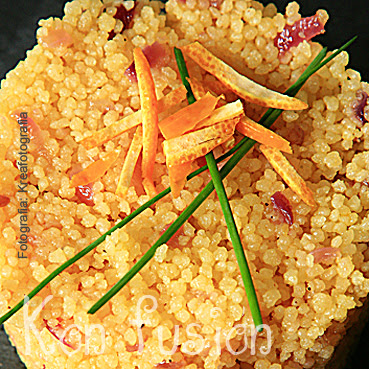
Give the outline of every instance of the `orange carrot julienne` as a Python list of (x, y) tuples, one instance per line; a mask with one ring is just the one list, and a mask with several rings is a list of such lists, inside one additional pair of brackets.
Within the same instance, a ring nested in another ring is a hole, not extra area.
[(117, 188), (115, 193), (120, 197), (124, 197), (128, 190), (132, 180), (136, 164), (142, 149), (142, 127), (140, 124), (137, 128), (124, 162)]
[(181, 47), (181, 50), (204, 69), (218, 79), (228, 88), (247, 101), (263, 106), (287, 110), (299, 110), (307, 108), (307, 104), (295, 98), (284, 95), (274, 91), (270, 90), (265, 87), (260, 85), (239, 73), (230, 66), (215, 56), (198, 42), (195, 42), (188, 45)]
[(137, 195), (138, 196), (145, 195), (146, 192), (145, 192), (142, 181), (142, 167), (141, 162), (142, 164), (141, 157), (143, 155), (140, 155), (135, 166), (131, 182), (131, 186), (133, 186)]
[(149, 191), (148, 196), (156, 193), (153, 177), (155, 158), (157, 150), (158, 130), (158, 104), (155, 90), (155, 86), (148, 61), (140, 48), (134, 48), (134, 58), (137, 76), (141, 105), (142, 116), (143, 138), (142, 165), (142, 169), (143, 183), (145, 190)]
[(192, 161), (177, 165), (168, 166), (168, 172), (170, 183), (171, 191), (174, 198), (176, 198), (180, 195), (180, 191), (184, 188), (186, 181), (187, 176), (192, 172)]
[[(87, 149), (91, 149), (92, 148), (103, 144), (109, 141), (132, 128), (142, 123), (142, 114), (141, 109), (131, 114), (94, 133), (90, 136), (86, 138), (81, 141), (82, 145)], [(158, 113), (161, 113), (178, 104), (186, 99), (186, 89), (183, 85), (178, 88), (170, 92), (159, 100), (158, 101)]]
[(289, 142), (274, 132), (259, 124), (254, 121), (246, 116), (243, 116), (240, 121), (236, 126), (236, 130), (245, 136), (267, 146), (273, 147), (279, 150), (287, 153), (292, 154), (292, 150)]
[(102, 177), (105, 173), (114, 163), (117, 159), (120, 153), (116, 151), (112, 151), (103, 158), (96, 161), (92, 163), (85, 168), (81, 171), (72, 176), (71, 181), (71, 187), (75, 187), (85, 185), (95, 181)]
[(172, 115), (163, 120), (159, 123), (159, 127), (163, 135), (167, 139), (177, 137), (191, 130), (196, 126), (198, 122), (210, 115), (215, 108), (219, 98), (212, 96), (209, 92), (207, 94), (194, 103), (183, 108), (178, 111)]
[(275, 170), (282, 178), (286, 183), (295, 193), (299, 195), (302, 200), (308, 205), (312, 207), (316, 206), (313, 193), (301, 177), (280, 151), (272, 147), (260, 145), (260, 149)]

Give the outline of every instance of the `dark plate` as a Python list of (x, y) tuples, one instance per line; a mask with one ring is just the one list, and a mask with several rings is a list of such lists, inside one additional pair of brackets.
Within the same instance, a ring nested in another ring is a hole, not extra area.
[[(313, 15), (318, 8), (328, 9), (331, 19), (326, 27), (327, 32), (316, 39), (332, 49), (336, 48), (355, 35), (360, 37), (350, 49), (350, 67), (360, 71), (364, 80), (369, 81), (369, 35), (368, 28), (369, 24), (368, 11), (368, 0), (322, 0), (318, 1), (306, 0), (299, 0), (302, 15)], [(61, 16), (65, 0), (17, 0), (10, 2), (6, 0), (0, 0), (0, 79), (2, 79), (7, 71), (13, 69), (18, 61), (25, 58), (25, 50), (30, 49), (35, 43), (35, 31), (37, 27), (37, 23), (40, 18), (46, 18), (50, 16)], [(368, 344), (369, 340), (369, 324), (365, 328), (356, 350), (351, 353), (345, 369), (360, 369), (369, 368)], [(25, 366), (19, 361), (18, 357), (8, 341), (2, 328), (0, 330), (0, 369), (21, 369)], [(274, 0), (280, 10), (282, 12), (289, 1), (281, 0)], [(265, 5), (271, 1), (262, 0)]]

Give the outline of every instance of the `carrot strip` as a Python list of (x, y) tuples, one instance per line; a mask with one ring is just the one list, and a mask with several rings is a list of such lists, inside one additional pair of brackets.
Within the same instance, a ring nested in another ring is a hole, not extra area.
[(151, 72), (150, 66), (145, 56), (140, 48), (134, 48), (134, 58), (140, 95), (142, 115), (143, 138), (142, 161), (142, 175), (144, 179), (143, 184), (145, 188), (150, 196), (156, 193), (155, 186), (153, 182), (153, 175), (155, 159), (157, 149), (158, 131), (158, 106), (155, 89), (155, 86)]
[(240, 100), (235, 101), (227, 104), (220, 107), (216, 109), (207, 117), (198, 123), (195, 128), (197, 130), (202, 128), (214, 125), (223, 121), (239, 117), (243, 114), (243, 106)]
[(159, 123), (159, 127), (165, 139), (169, 139), (180, 136), (180, 135), (191, 130), (196, 126), (198, 122), (210, 115), (215, 108), (219, 98), (212, 96), (209, 92), (203, 97), (197, 101), (192, 104), (187, 106), (170, 116), (163, 120)]
[(137, 195), (140, 196), (145, 194), (145, 191), (142, 182), (142, 161), (141, 159), (142, 155), (140, 155), (135, 166), (131, 182), (131, 187), (132, 185), (135, 189)]
[(123, 165), (118, 184), (115, 194), (123, 198), (125, 196), (131, 184), (131, 183), (136, 165), (143, 146), (142, 141), (142, 126), (138, 126), (135, 133)]
[[(92, 135), (82, 140), (81, 142), (86, 149), (90, 149), (97, 146), (101, 145), (109, 141), (132, 128), (142, 123), (142, 114), (141, 110), (139, 110), (115, 122), (109, 126), (102, 129), (96, 132)], [(170, 92), (159, 100), (158, 101), (158, 113), (161, 113), (178, 104), (186, 99), (186, 89), (182, 84), (182, 86)]]
[(92, 163), (85, 168), (81, 171), (72, 176), (70, 185), (73, 187), (81, 186), (95, 181), (102, 177), (108, 169), (112, 166), (119, 156), (120, 151), (112, 151), (103, 158), (96, 161)]
[(177, 165), (168, 166), (168, 172), (170, 183), (171, 191), (174, 198), (178, 197), (180, 195), (180, 191), (184, 188), (186, 181), (187, 176), (192, 172), (192, 161)]
[(308, 205), (312, 207), (316, 205), (314, 198), (313, 192), (308, 188), (306, 183), (300, 176), (297, 172), (280, 151), (274, 148), (263, 145), (261, 145), (260, 149), (275, 170), (292, 190), (301, 197), (302, 200)]
[(274, 132), (259, 124), (254, 121), (246, 116), (243, 116), (240, 121), (236, 126), (236, 130), (242, 134), (258, 142), (267, 146), (273, 147), (279, 150), (287, 153), (292, 154), (292, 150), (289, 142)]
[(290, 97), (268, 89), (240, 74), (231, 67), (219, 59), (205, 48), (199, 42), (195, 42), (181, 48), (184, 53), (186, 54), (204, 69), (217, 78), (227, 87), (239, 96), (248, 101), (263, 106), (287, 110), (299, 110), (307, 108), (307, 104), (295, 98)]

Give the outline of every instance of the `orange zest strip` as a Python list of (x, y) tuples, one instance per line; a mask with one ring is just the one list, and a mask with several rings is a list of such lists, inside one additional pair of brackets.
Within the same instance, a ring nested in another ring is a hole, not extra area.
[(267, 146), (273, 147), (279, 150), (287, 153), (292, 154), (292, 150), (289, 142), (285, 139), (279, 135), (254, 121), (246, 116), (243, 116), (240, 121), (236, 126), (236, 130), (245, 136)]
[(186, 98), (187, 91), (185, 87), (186, 86), (181, 85), (180, 87), (170, 92), (169, 93), (158, 100), (158, 113), (161, 113), (176, 105), (187, 99)]
[(282, 178), (286, 183), (295, 193), (299, 195), (302, 200), (308, 205), (312, 207), (316, 206), (313, 193), (304, 181), (293, 167), (283, 155), (280, 151), (274, 148), (265, 145), (261, 145), (260, 149), (275, 170)]
[(108, 169), (112, 166), (119, 156), (120, 151), (112, 151), (103, 158), (96, 161), (92, 163), (85, 168), (81, 171), (72, 176), (70, 186), (75, 187), (88, 184), (97, 180), (103, 176)]
[(187, 106), (161, 121), (159, 124), (159, 127), (165, 139), (169, 139), (180, 136), (180, 135), (191, 130), (196, 126), (198, 122), (207, 117), (215, 109), (216, 105), (220, 98), (215, 97), (208, 93), (197, 101), (192, 104)]
[(163, 146), (164, 154), (173, 153), (190, 148), (202, 143), (221, 136), (228, 136), (234, 133), (235, 123), (232, 119), (228, 121), (225, 121), (196, 131), (190, 132), (179, 137), (174, 138), (167, 140), (163, 141)]
[(123, 133), (138, 125), (142, 123), (142, 118), (141, 109), (135, 112), (114, 123), (109, 126), (102, 129), (94, 133), (93, 135), (86, 138), (81, 141), (82, 145), (88, 150), (94, 147), (99, 146), (109, 141)]
[[(210, 80), (212, 81), (207, 80), (202, 81), (202, 82), (197, 79), (193, 77), (189, 78), (186, 78), (188, 81), (191, 87), (193, 93), (196, 99), (203, 96), (206, 92), (210, 92), (212, 94), (216, 96), (221, 96), (219, 95), (225, 96), (222, 94), (231, 92), (230, 90), (223, 85), (220, 81), (216, 80)], [(222, 102), (225, 103), (225, 101), (221, 100), (220, 103)]]
[(137, 162), (142, 149), (142, 126), (138, 126), (135, 133), (123, 165), (118, 184), (115, 194), (123, 198), (125, 196), (131, 184)]
[(186, 149), (179, 152), (168, 153), (167, 158), (166, 156), (167, 162), (167, 167), (175, 165), (181, 165), (188, 162), (191, 162), (197, 158), (204, 156), (218, 146), (225, 142), (232, 137), (232, 133), (231, 135), (225, 135), (218, 138), (211, 139), (192, 147)]
[(196, 100), (198, 100), (204, 96), (207, 92), (207, 91), (204, 86), (198, 79), (192, 77), (190, 78), (186, 78), (186, 79), (189, 83), (192, 91), (194, 95)]
[(205, 48), (199, 42), (195, 42), (181, 48), (182, 51), (208, 72), (217, 78), (228, 88), (247, 101), (263, 106), (287, 110), (299, 110), (308, 108), (307, 104), (295, 98), (290, 97), (268, 89), (240, 74), (231, 67), (219, 59)]
[(178, 197), (180, 195), (180, 191), (184, 188), (186, 181), (187, 176), (191, 173), (193, 169), (192, 166), (192, 161), (191, 161), (178, 165), (176, 165), (168, 166), (168, 172), (170, 183), (171, 191), (174, 198)]
[[(97, 146), (101, 145), (109, 141), (132, 128), (142, 123), (142, 114), (141, 110), (139, 110), (102, 129), (96, 132), (92, 135), (82, 140), (81, 142), (86, 149), (90, 149)], [(158, 113), (161, 113), (178, 104), (186, 99), (186, 89), (183, 85), (178, 88), (170, 92), (159, 100), (158, 101)]]
[(163, 142), (163, 149), (166, 159), (167, 166), (183, 164), (205, 155), (217, 146), (228, 140), (233, 135), (235, 127), (239, 120), (238, 116), (237, 118), (227, 120), (212, 126), (195, 131), (186, 134)]
[(213, 92), (218, 95), (222, 93), (227, 93), (231, 92), (231, 90), (227, 88), (218, 80), (207, 80), (205, 83), (207, 87), (207, 89), (209, 89)]
[(207, 117), (198, 123), (195, 128), (196, 130), (206, 127), (211, 126), (226, 120), (233, 119), (239, 117), (243, 114), (243, 106), (240, 100), (235, 101), (227, 104), (220, 107), (216, 109)]
[(158, 130), (158, 106), (155, 89), (155, 86), (148, 61), (140, 48), (134, 48), (134, 58), (136, 69), (141, 105), (142, 116), (143, 138), (142, 161), (142, 173), (145, 190), (149, 196), (155, 195), (156, 191), (153, 181), (153, 175), (156, 152), (157, 152)]

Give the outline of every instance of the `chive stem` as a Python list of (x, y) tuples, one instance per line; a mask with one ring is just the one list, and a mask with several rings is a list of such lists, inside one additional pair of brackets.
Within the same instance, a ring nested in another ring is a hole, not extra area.
[(250, 271), (239, 234), (235, 222), (234, 218), (226, 193), (223, 182), (222, 181), (212, 152), (205, 156), (215, 189), (217, 193), (229, 233), (236, 257), (241, 274), (248, 301), (254, 324), (256, 328), (263, 325), (263, 323), (259, 305)]
[[(214, 156), (213, 151), (205, 155), (208, 168), (221, 206), (237, 261), (243, 282), (247, 298), (255, 327), (262, 327), (263, 323), (259, 305), (250, 271), (242, 244), (235, 222), (228, 198)], [(175, 55), (182, 82), (186, 82), (185, 88), (186, 87), (189, 95), (188, 98), (188, 103), (191, 104), (196, 100), (191, 89), (188, 79), (189, 75), (182, 51), (175, 47), (174, 50)]]

